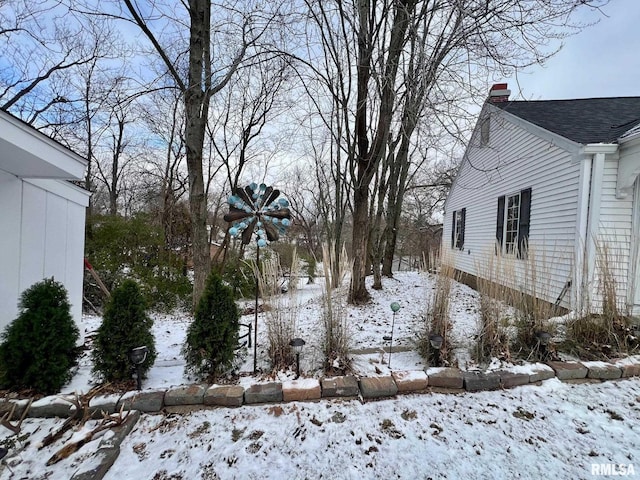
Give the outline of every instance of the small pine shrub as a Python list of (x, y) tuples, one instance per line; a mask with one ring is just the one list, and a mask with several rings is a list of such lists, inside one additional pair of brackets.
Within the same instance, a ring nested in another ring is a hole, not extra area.
[(94, 366), (94, 372), (105, 381), (113, 382), (130, 380), (136, 368), (129, 359), (130, 352), (133, 348), (145, 346), (149, 349), (145, 360), (140, 367), (140, 372), (143, 378), (154, 362), (156, 357), (155, 341), (151, 330), (153, 322), (146, 312), (146, 303), (138, 284), (132, 280), (126, 280), (113, 291), (111, 297), (106, 306), (102, 323), (98, 330), (92, 355)]
[(188, 329), (183, 351), (186, 362), (186, 372), (201, 378), (219, 375), (231, 367), (238, 342), (240, 312), (234, 300), (234, 295), (231, 287), (225, 285), (218, 274), (212, 273), (207, 280), (205, 289), (196, 308), (194, 319)]
[(79, 338), (79, 332), (72, 317), (66, 290), (62, 284), (50, 278), (37, 283), (22, 293), (19, 305), (19, 315), (3, 332), (0, 347), (0, 370), (3, 376), (2, 383), (9, 388), (29, 388), (45, 394), (57, 393), (71, 377), (70, 371), (76, 360), (78, 351), (76, 345)]

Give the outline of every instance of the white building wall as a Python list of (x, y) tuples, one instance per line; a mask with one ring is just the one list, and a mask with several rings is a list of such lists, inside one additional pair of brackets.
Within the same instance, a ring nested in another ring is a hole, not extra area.
[[(491, 111), (490, 126), (490, 138), (488, 146), (479, 147), (479, 132), (474, 133), (446, 204), (443, 237), (443, 250), (457, 269), (478, 276), (485, 276), (489, 263), (501, 262), (508, 273), (503, 283), (538, 295), (553, 304), (567, 281), (571, 278), (576, 234), (576, 220), (579, 192), (580, 165), (577, 156), (579, 146), (529, 124), (524, 129), (522, 121), (488, 104), (482, 112)], [(499, 256), (494, 255), (498, 197), (516, 193), (526, 188), (532, 188), (528, 260), (518, 259), (512, 256)], [(451, 249), (452, 212), (466, 207), (464, 250)], [(567, 295), (561, 303), (568, 308), (571, 295)], [(534, 277), (532, 270), (538, 280), (533, 286), (530, 279)]]
[(69, 183), (53, 180), (28, 181), (0, 171), (0, 205), (12, 207), (3, 209), (8, 213), (0, 215), (0, 227), (4, 233), (0, 237), (0, 265), (2, 269), (0, 280), (0, 329), (4, 329), (17, 315), (19, 298), (22, 292), (41, 279), (53, 277), (64, 284), (68, 292), (74, 318), (79, 327), (82, 319), (82, 276), (84, 248), (84, 224), (87, 195)]
[(617, 293), (617, 306), (621, 309), (627, 309), (629, 287), (631, 287), (630, 277), (632, 234), (633, 204), (633, 194), (621, 199), (616, 198), (616, 191), (618, 168), (618, 158), (607, 157), (605, 160), (598, 233), (596, 241), (596, 253), (595, 280), (592, 287), (594, 306), (601, 307), (603, 288), (602, 279), (606, 271), (611, 272), (611, 276), (614, 280)]
[(0, 296), (0, 331), (14, 318), (17, 311), (17, 305), (20, 283), (19, 274), (20, 268), (21, 208), (22, 182), (16, 177), (0, 170)]

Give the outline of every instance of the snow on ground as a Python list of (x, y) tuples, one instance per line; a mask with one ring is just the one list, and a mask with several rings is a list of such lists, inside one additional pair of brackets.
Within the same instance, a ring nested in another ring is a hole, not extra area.
[[(406, 395), (364, 404), (356, 400), (325, 400), (317, 402), (202, 410), (183, 415), (144, 415), (123, 444), (121, 454), (107, 476), (107, 480), (133, 478), (146, 480), (279, 479), (356, 479), (405, 478), (410, 479), (591, 478), (591, 464), (608, 464), (602, 468), (633, 469), (640, 476), (640, 378), (585, 385), (565, 384), (551, 378), (540, 386), (527, 386), (505, 391), (475, 393)], [(433, 291), (435, 277), (405, 271), (383, 281), (383, 291), (370, 290), (373, 299), (370, 305), (349, 308), (354, 366), (359, 376), (392, 370), (422, 370), (426, 366), (412, 347), (424, 324), (429, 295)], [(0, 445), (10, 448), (0, 471), (0, 479), (67, 480), (90, 458), (101, 438), (96, 438), (67, 459), (49, 468), (44, 464), (69, 438), (69, 434), (53, 446), (38, 450), (39, 442), (61, 423), (51, 419), (25, 419), (20, 437), (11, 436), (8, 430), (0, 427)], [(154, 332), (158, 357), (142, 387), (161, 388), (188, 383), (180, 350), (190, 318), (181, 313), (173, 315), (154, 315)], [(320, 335), (321, 285), (300, 285), (300, 312), (296, 334), (308, 341), (300, 361), (305, 377), (321, 377)], [(476, 330), (478, 294), (464, 285), (454, 284), (452, 294), (453, 335), (460, 364), (464, 363)], [(242, 363), (241, 385), (249, 385), (272, 375), (267, 365), (264, 314), (259, 315), (259, 374), (252, 374), (253, 358), (249, 352)], [(91, 386), (90, 358), (87, 350), (71, 383), (62, 392), (86, 392)], [(389, 368), (389, 353), (382, 353), (383, 336), (390, 335), (393, 321), (393, 344), (407, 351), (393, 352)], [(99, 327), (100, 317), (87, 316), (84, 327), (88, 336)], [(390, 302), (402, 305), (394, 321)], [(275, 374), (281, 380), (293, 378), (293, 371)], [(74, 433), (76, 439), (95, 424), (88, 423), (83, 431)], [(243, 323), (253, 322), (251, 315), (242, 318)]]
[[(595, 384), (564, 384), (555, 379), (545, 381), (542, 386), (527, 386), (505, 391), (456, 394), (434, 394), (409, 395), (363, 404), (356, 400), (341, 400), (200, 410), (188, 414), (144, 415), (122, 445), (120, 455), (105, 480), (139, 479), (145, 480), (282, 479), (514, 479), (591, 479), (592, 468), (632, 469), (640, 476), (640, 378)], [(9, 460), (8, 466), (1, 467), (0, 479), (68, 480), (97, 447), (98, 438), (69, 458), (49, 468), (44, 465), (55, 449), (48, 447), (40, 451), (35, 446), (52, 425), (52, 420), (26, 419), (23, 431), (34, 432), (22, 451)]]
[[(422, 369), (426, 366), (414, 347), (419, 335), (425, 333), (425, 321), (429, 298), (435, 286), (434, 275), (415, 272), (397, 272), (393, 279), (383, 278), (383, 290), (368, 289), (373, 297), (371, 303), (363, 306), (349, 306), (347, 311), (351, 350), (360, 354), (353, 354), (355, 372), (360, 375), (375, 374), (376, 370), (388, 373), (389, 353), (382, 354), (383, 347), (389, 348), (383, 337), (391, 335), (393, 326), (393, 346), (405, 351), (393, 353), (391, 366), (393, 370), (405, 370)], [(190, 320), (187, 314), (178, 312), (172, 315), (153, 314), (154, 325), (153, 329), (158, 355), (155, 363), (143, 384), (144, 388), (162, 388), (194, 382), (184, 374), (184, 361), (180, 352)], [(303, 280), (298, 290), (299, 313), (296, 334), (307, 342), (301, 355), (301, 369), (307, 376), (322, 377), (322, 362), (321, 343), (322, 279), (317, 279), (315, 284), (307, 284)], [(478, 314), (478, 294), (467, 286), (454, 282), (452, 290), (451, 312), (454, 319), (452, 334), (461, 366), (465, 366), (476, 329)], [(265, 325), (266, 313), (260, 313), (258, 321), (258, 375), (253, 377), (253, 350), (247, 351), (239, 371), (245, 377), (243, 384), (271, 374), (266, 349), (268, 344)], [(92, 387), (91, 363), (88, 350), (80, 361), (80, 365), (72, 381), (63, 389), (63, 393), (86, 392)], [(84, 316), (84, 334), (90, 336), (99, 327), (101, 318), (97, 316)], [(401, 307), (394, 320), (390, 306), (391, 302), (398, 302)], [(275, 372), (277, 377), (284, 380), (293, 376), (295, 372)], [(254, 315), (244, 315), (240, 323), (254, 323)], [(253, 306), (253, 301), (242, 303), (247, 306)], [(373, 349), (376, 353), (361, 353)], [(369, 288), (372, 281), (368, 278)]]

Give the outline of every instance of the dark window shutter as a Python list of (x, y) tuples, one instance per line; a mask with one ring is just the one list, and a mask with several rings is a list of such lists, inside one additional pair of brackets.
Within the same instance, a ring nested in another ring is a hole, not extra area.
[(530, 216), (531, 194), (532, 190), (529, 188), (521, 191), (520, 198), (519, 226), (518, 233), (518, 250), (517, 254), (518, 258), (526, 258), (527, 256), (528, 241), (529, 235)]
[(460, 230), (460, 237), (459, 248), (463, 250), (465, 233), (466, 215), (466, 208), (461, 209)]
[(503, 238), (504, 222), (505, 195), (498, 198), (497, 218), (496, 235), (496, 254), (502, 251)]
[(455, 210), (452, 214), (451, 234), (451, 248), (455, 248), (455, 240), (456, 220), (456, 212)]

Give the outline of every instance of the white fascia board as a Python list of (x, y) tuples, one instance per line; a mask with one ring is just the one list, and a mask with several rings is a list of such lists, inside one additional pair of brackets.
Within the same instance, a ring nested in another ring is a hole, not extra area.
[(82, 206), (87, 207), (92, 193), (67, 181), (47, 179), (23, 179), (24, 182), (30, 184)]
[(593, 143), (584, 145), (583, 153), (590, 155), (601, 153), (606, 155), (609, 154), (615, 154), (618, 150), (618, 144), (606, 143)]
[(14, 117), (6, 112), (0, 111), (0, 164), (4, 170), (22, 178), (53, 178), (73, 180), (79, 180), (83, 179), (88, 162), (82, 157), (29, 125)]

